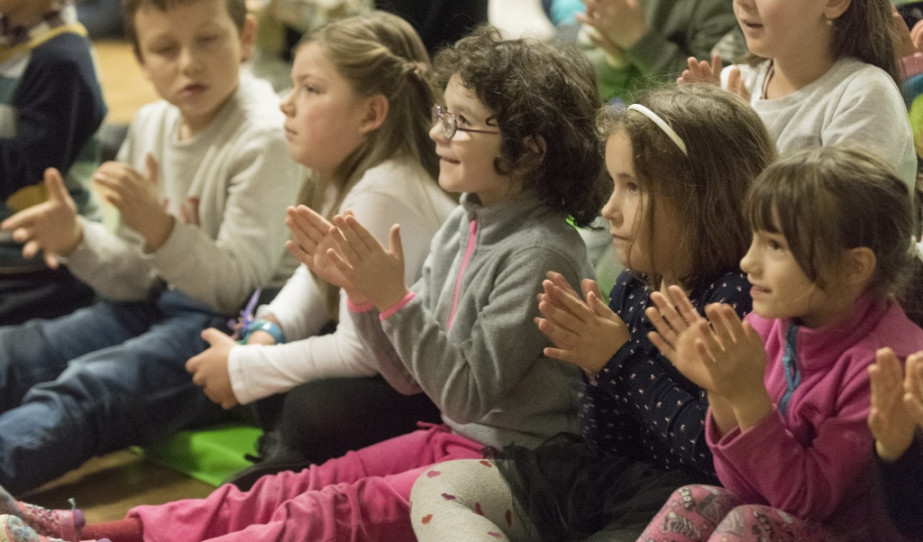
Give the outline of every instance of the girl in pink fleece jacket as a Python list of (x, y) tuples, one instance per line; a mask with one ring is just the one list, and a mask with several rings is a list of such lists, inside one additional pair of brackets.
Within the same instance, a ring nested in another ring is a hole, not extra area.
[(886, 519), (872, 484), (873, 439), (866, 422), (869, 406), (868, 366), (875, 361), (876, 351), (886, 345), (901, 359), (923, 347), (923, 331), (907, 318), (894, 296), (916, 268), (915, 217), (906, 185), (876, 157), (857, 149), (829, 147), (797, 153), (770, 166), (752, 185), (745, 207), (754, 234), (750, 248), (740, 263), (752, 285), (753, 312), (742, 322), (727, 305), (708, 306), (705, 319), (697, 315), (678, 288), (670, 294), (681, 301), (676, 309), (657, 293), (648, 314), (657, 329), (650, 337), (682, 373), (707, 391), (709, 403), (706, 436), (722, 487), (686, 486), (676, 491), (639, 540), (662, 542), (701, 540), (900, 540)]

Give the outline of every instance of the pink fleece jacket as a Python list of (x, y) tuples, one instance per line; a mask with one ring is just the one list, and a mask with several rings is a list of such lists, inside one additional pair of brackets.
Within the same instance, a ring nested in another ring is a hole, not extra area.
[(891, 347), (900, 359), (923, 348), (923, 331), (908, 319), (897, 302), (867, 294), (858, 299), (847, 318), (816, 328), (799, 327), (796, 334), (796, 359), (801, 381), (792, 394), (784, 415), (778, 405), (787, 388), (783, 362), (786, 334), (793, 321), (786, 319), (767, 320), (751, 312), (747, 318), (764, 340), (767, 356), (765, 384), (774, 403), (773, 411), (756, 426), (743, 432), (736, 428), (720, 438), (713, 419), (709, 416), (705, 435), (713, 453), (718, 476), (725, 487), (750, 503), (770, 505), (802, 518), (825, 522), (857, 540), (889, 539), (893, 531), (883, 529), (884, 514), (872, 486), (873, 439), (867, 425), (870, 392), (867, 367), (874, 362), (875, 350), (885, 346)]

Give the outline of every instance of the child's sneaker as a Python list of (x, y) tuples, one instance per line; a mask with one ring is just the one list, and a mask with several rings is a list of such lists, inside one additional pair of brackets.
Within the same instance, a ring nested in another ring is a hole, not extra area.
[(79, 533), (85, 523), (83, 513), (79, 510), (53, 510), (16, 500), (4, 489), (0, 486), (0, 514), (6, 514), (22, 519), (24, 524), (41, 536), (58, 538), (68, 542), (77, 542), (79, 538)]

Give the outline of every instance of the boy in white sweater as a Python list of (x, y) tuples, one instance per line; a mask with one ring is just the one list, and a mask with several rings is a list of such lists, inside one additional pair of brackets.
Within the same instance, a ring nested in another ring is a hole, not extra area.
[(7, 219), (0, 227), (11, 232), (27, 256), (43, 249), (48, 265), (62, 264), (95, 289), (102, 302), (57, 320), (35, 320), (17, 327), (0, 328), (0, 458), (0, 485), (18, 493), (57, 477), (95, 455), (150, 441), (221, 413), (190, 380), (183, 363), (204, 348), (201, 330), (226, 323), (258, 286), (271, 284), (282, 260), (287, 235), (283, 214), (299, 190), (300, 170), (288, 156), (277, 99), (270, 86), (240, 71), (254, 41), (254, 25), (243, 0), (197, 0), (179, 3), (162, 0), (125, 0), (127, 29), (141, 67), (163, 100), (144, 107), (136, 116), (116, 162), (104, 163), (93, 176), (105, 199), (121, 212), (116, 234), (76, 216), (56, 170), (45, 171), (50, 200)]

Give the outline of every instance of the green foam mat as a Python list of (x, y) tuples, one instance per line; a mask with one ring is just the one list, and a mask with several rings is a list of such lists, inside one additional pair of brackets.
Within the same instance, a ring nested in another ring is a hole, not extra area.
[(237, 424), (226, 424), (200, 429), (183, 431), (152, 445), (136, 449), (147, 458), (213, 486), (218, 486), (234, 474), (253, 464), (244, 458), (245, 454), (255, 455), (257, 440), (262, 432), (259, 428)]

